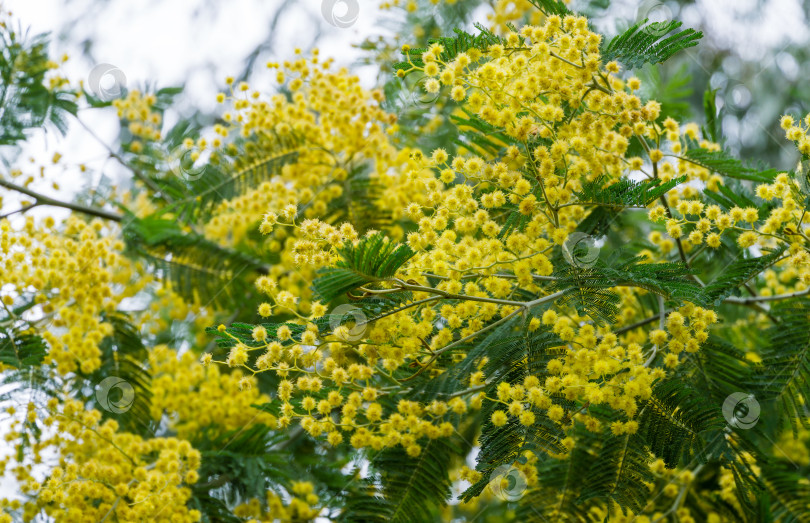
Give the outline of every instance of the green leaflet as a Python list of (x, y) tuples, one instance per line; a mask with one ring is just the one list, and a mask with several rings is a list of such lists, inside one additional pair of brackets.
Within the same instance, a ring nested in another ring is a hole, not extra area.
[(426, 441), (419, 456), (412, 458), (400, 447), (384, 450), (373, 460), (373, 464), (380, 473), (384, 486), (383, 492), (385, 497), (387, 520), (396, 523), (407, 523), (419, 521), (432, 521), (435, 517), (435, 509), (444, 504), (450, 493), (449, 467), (452, 459), (458, 455), (458, 449), (448, 437)]
[(810, 428), (810, 408), (807, 403), (810, 398), (810, 301), (806, 299), (794, 299), (782, 302), (771, 308), (771, 313), (780, 318), (780, 323), (773, 326), (767, 333), (770, 342), (763, 355), (763, 371), (756, 376), (755, 386), (759, 389), (762, 401), (773, 401), (782, 418), (788, 420), (795, 434), (800, 427)]
[(47, 344), (43, 338), (38, 335), (29, 333), (22, 332), (11, 327), (0, 326), (0, 362), (4, 365), (18, 369), (22, 369), (29, 366), (39, 366), (47, 354), (48, 350)]
[(26, 139), (26, 131), (46, 126), (54, 128), (63, 135), (68, 128), (68, 116), (76, 114), (78, 107), (72, 92), (58, 88), (50, 90), (45, 76), (50, 72), (48, 50), (49, 40), (47, 35), (43, 34), (27, 38), (12, 27), (4, 24), (0, 31), (0, 75), (2, 79), (3, 106), (0, 112), (0, 145), (12, 145)]
[(313, 282), (313, 286), (324, 302), (330, 302), (340, 296), (365, 284), (391, 279), (399, 268), (415, 254), (408, 246), (391, 242), (384, 234), (378, 233), (364, 238), (355, 245), (348, 244), (338, 250), (343, 258), (335, 267), (324, 268), (319, 271), (319, 277)]
[(670, 469), (680, 464), (682, 460), (689, 462), (695, 454), (705, 463), (706, 457), (704, 450), (708, 440), (717, 435), (724, 425), (720, 404), (710, 401), (680, 380), (659, 381), (654, 387), (652, 395), (643, 406), (638, 418), (639, 426), (639, 434), (649, 446), (652, 453), (663, 460)]
[(531, 4), (538, 8), (544, 13), (548, 15), (552, 15), (565, 16), (571, 13), (566, 4), (560, 0), (529, 0)]
[(190, 302), (232, 304), (238, 299), (243, 299), (250, 288), (248, 281), (251, 273), (261, 273), (267, 270), (262, 261), (245, 252), (221, 246), (197, 234), (185, 232), (176, 221), (152, 216), (140, 219), (133, 219), (125, 225), (123, 233), (129, 253), (144, 260), (158, 269), (164, 279), (172, 282), (173, 289)]
[(687, 29), (670, 36), (664, 37), (669, 33), (681, 27), (682, 22), (676, 21), (647, 23), (647, 18), (631, 27), (623, 33), (613, 38), (602, 50), (602, 59), (604, 63), (615, 60), (623, 63), (629, 68), (637, 68), (647, 63), (654, 64), (662, 63), (681, 50), (695, 46), (703, 34), (692, 29)]
[[(548, 452), (562, 452), (564, 448), (561, 443), (564, 434), (542, 411), (535, 409), (536, 423), (530, 427), (523, 426), (513, 417), (505, 425), (498, 427), (491, 423), (492, 412), (502, 406), (487, 402), (483, 411), (484, 420), (480, 438), (480, 451), (477, 458), (476, 470), (482, 473), (482, 479), (462, 493), (463, 500), (469, 500), (481, 493), (491, 480), (494, 472), (501, 467), (517, 461), (524, 450), (530, 450), (539, 455)], [(499, 381), (514, 384), (522, 383), (527, 376), (534, 375), (543, 378), (547, 376), (546, 363), (558, 354), (553, 349), (565, 344), (555, 335), (544, 330), (533, 333), (528, 332), (499, 339), (487, 346), (486, 355), (489, 359), (484, 371), (492, 380), (486, 394), (491, 397), (497, 396), (496, 388)], [(555, 402), (570, 407), (570, 402), (555, 397)]]
[[(172, 190), (170, 185), (162, 184), (169, 194), (180, 199), (160, 210), (162, 214), (172, 214), (177, 219), (187, 223), (206, 222), (220, 202), (231, 199), (259, 186), (263, 181), (267, 181), (279, 174), (283, 166), (293, 163), (298, 159), (298, 153), (289, 150), (289, 145), (285, 148), (280, 148), (281, 152), (275, 152), (246, 166), (232, 169), (222, 169), (207, 165), (198, 174), (195, 170), (183, 188), (178, 178), (174, 178), (175, 186), (180, 186)], [(182, 171), (175, 174), (179, 177), (183, 176)], [(185, 162), (182, 157), (179, 162)], [(159, 184), (162, 180), (156, 180)]]
[(690, 146), (683, 155), (684, 159), (726, 177), (763, 183), (771, 183), (778, 172), (774, 169), (761, 170), (747, 166), (740, 160), (723, 151), (711, 151), (704, 148), (694, 146)]
[(610, 436), (603, 442), (597, 458), (594, 462), (589, 473), (581, 477), (588, 478), (580, 499), (605, 498), (611, 499), (623, 507), (637, 513), (641, 511), (650, 495), (649, 490), (645, 483), (655, 480), (649, 466), (651, 457), (644, 440), (640, 435), (628, 435)]
[(646, 180), (638, 182), (627, 179), (621, 179), (614, 183), (605, 185), (610, 180), (606, 177), (600, 177), (593, 181), (584, 184), (582, 190), (576, 193), (580, 205), (596, 205), (616, 209), (631, 207), (645, 207), (678, 185), (686, 181), (687, 176), (682, 176), (663, 183), (660, 179)]
[(784, 252), (783, 248), (761, 257), (746, 259), (739, 259), (723, 269), (719, 277), (715, 279), (703, 289), (708, 297), (709, 301), (717, 305), (723, 300), (732, 295), (737, 288), (746, 283), (779, 260)]

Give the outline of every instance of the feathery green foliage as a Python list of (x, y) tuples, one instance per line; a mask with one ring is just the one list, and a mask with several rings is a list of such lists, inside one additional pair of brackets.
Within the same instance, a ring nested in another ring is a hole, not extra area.
[(554, 15), (563, 16), (571, 14), (570, 10), (564, 2), (560, 0), (529, 0), (531, 4), (536, 7), (544, 13), (548, 15)]
[(682, 26), (682, 22), (676, 21), (647, 23), (647, 18), (631, 27), (623, 33), (613, 38), (602, 50), (602, 59), (606, 62), (614, 60), (622, 62), (629, 68), (638, 68), (647, 63), (654, 64), (662, 63), (681, 50), (695, 46), (703, 34), (692, 29), (687, 29), (667, 37), (663, 37)]
[(19, 330), (12, 327), (8, 327), (0, 325), (0, 363), (7, 366), (18, 369), (22, 369), (29, 366), (36, 366), (40, 365), (47, 354), (47, 343), (38, 335)]
[(274, 478), (275, 483), (280, 484), (291, 477), (287, 471), (288, 461), (283, 453), (270, 451), (271, 445), (284, 439), (273, 433), (272, 428), (264, 425), (254, 425), (223, 433), (210, 432), (214, 428), (203, 431), (194, 442), (196, 448), (200, 449), (202, 456), (200, 472), (201, 477), (212, 479), (194, 486), (195, 494), (206, 495), (211, 489), (224, 489), (225, 497), (246, 499), (265, 496), (270, 484), (269, 478)]
[(435, 507), (440, 506), (449, 495), (450, 490), (449, 469), (450, 462), (459, 452), (451, 439), (443, 438), (428, 441), (417, 458), (410, 458), (402, 448), (384, 450), (371, 461), (379, 471), (384, 487), (385, 500), (388, 506), (386, 511), (388, 520), (394, 523), (406, 523), (416, 521), (428, 521), (435, 518)]
[(363, 285), (391, 279), (399, 268), (414, 255), (413, 251), (405, 245), (395, 243), (389, 240), (385, 235), (377, 233), (363, 238), (355, 245), (347, 244), (339, 250), (343, 259), (334, 267), (319, 270), (319, 277), (313, 283), (313, 287), (325, 302), (329, 302), (342, 295)]
[[(391, 212), (380, 208), (378, 202), (384, 192), (384, 186), (378, 177), (372, 177), (367, 169), (355, 168), (349, 172), (346, 179), (340, 184), (342, 191), (340, 196), (330, 202), (324, 219), (330, 223), (351, 222), (361, 234), (373, 230), (380, 230), (391, 224)], [(303, 206), (300, 212), (304, 212), (309, 206)]]
[[(462, 495), (463, 500), (469, 500), (480, 494), (491, 480), (493, 472), (499, 467), (511, 464), (520, 459), (521, 452), (531, 450), (537, 453), (551, 452), (558, 453), (564, 450), (561, 440), (565, 435), (539, 411), (537, 415), (538, 423), (529, 428), (512, 419), (505, 425), (498, 427), (491, 422), (491, 414), (497, 407), (490, 402), (483, 410), (484, 423), (481, 429), (480, 446), (476, 468), (482, 475), (481, 480), (469, 487)], [(547, 376), (546, 363), (559, 353), (556, 349), (564, 343), (555, 335), (544, 330), (533, 333), (526, 332), (504, 338), (502, 334), (486, 347), (485, 354), (489, 357), (484, 372), (491, 380), (487, 388), (488, 397), (497, 397), (497, 383), (520, 384), (528, 375)], [(555, 398), (556, 402), (569, 408), (571, 403), (561, 398)]]
[[(154, 432), (155, 427), (150, 410), (151, 402), (151, 374), (144, 364), (147, 359), (147, 350), (140, 333), (128, 316), (122, 313), (105, 314), (105, 321), (113, 327), (112, 333), (101, 342), (101, 366), (91, 374), (79, 372), (79, 376), (92, 385), (94, 392), (91, 399), (106, 418), (112, 418), (132, 432), (140, 434), (150, 434)], [(132, 404), (127, 406), (126, 415), (120, 415), (110, 411), (107, 405), (99, 404), (99, 399), (95, 394), (95, 388), (105, 379), (112, 376), (116, 377), (132, 387), (134, 393)]]
[(649, 490), (645, 483), (652, 482), (654, 478), (649, 466), (651, 458), (644, 439), (638, 435), (621, 435), (608, 438), (602, 445), (587, 477), (587, 483), (581, 495), (584, 500), (597, 497), (611, 499), (624, 508), (637, 513), (642, 510), (649, 495)]
[(717, 304), (731, 295), (741, 286), (745, 284), (754, 278), (764, 270), (772, 265), (783, 256), (784, 249), (780, 249), (769, 254), (760, 257), (739, 259), (724, 267), (715, 279), (705, 287), (704, 291), (710, 300)]
[(124, 227), (124, 236), (129, 252), (154, 266), (166, 281), (171, 281), (173, 289), (191, 303), (199, 302), (203, 305), (214, 303), (232, 303), (236, 300), (243, 299), (249, 289), (248, 276), (266, 271), (266, 266), (259, 260), (246, 253), (221, 246), (199, 235), (185, 231), (176, 221), (152, 217), (130, 220)]
[[(243, 167), (225, 168), (208, 165), (200, 167), (201, 171), (197, 173), (196, 169), (189, 166), (178, 167), (177, 177), (183, 177), (184, 169), (192, 170), (193, 175), (189, 176), (189, 181), (182, 185), (176, 177), (172, 185), (164, 184), (168, 194), (179, 199), (161, 210), (161, 214), (171, 214), (181, 221), (188, 223), (206, 222), (218, 203), (235, 198), (250, 189), (258, 187), (263, 181), (267, 181), (279, 173), (283, 166), (294, 162), (298, 156), (295, 151), (289, 151), (290, 145), (280, 146), (278, 153), (274, 153)], [(180, 163), (188, 161), (181, 157)], [(182, 187), (171, 190), (178, 185)]]
[(629, 286), (642, 288), (671, 300), (682, 302), (688, 301), (699, 304), (706, 302), (705, 292), (695, 282), (688, 278), (690, 272), (682, 263), (658, 263), (654, 264), (640, 263), (642, 258), (635, 257), (610, 265), (597, 259), (592, 267), (582, 267), (559, 263), (553, 275), (555, 279), (548, 285), (551, 290), (568, 292), (560, 299), (562, 303), (569, 303), (606, 322), (612, 322), (618, 311), (619, 296), (609, 289), (619, 286)]
[(747, 166), (740, 160), (732, 156), (728, 152), (722, 151), (714, 151), (699, 147), (690, 146), (681, 156), (686, 160), (728, 178), (747, 180), (763, 183), (771, 183), (778, 172), (774, 169), (761, 170)]
[(46, 74), (50, 69), (50, 61), (47, 50), (49, 42), (46, 34), (29, 37), (21, 28), (16, 29), (4, 24), (0, 28), (0, 99), (0, 145), (12, 145), (26, 138), (25, 132), (47, 125), (52, 126), (63, 134), (67, 128), (67, 116), (76, 114), (78, 107), (75, 101), (75, 93), (58, 88), (49, 88), (46, 82)]
[(764, 371), (756, 376), (756, 382), (764, 394), (763, 401), (773, 401), (784, 419), (788, 421), (795, 432), (800, 427), (810, 428), (810, 418), (807, 411), (807, 403), (810, 396), (810, 299), (795, 299), (782, 302), (771, 309), (771, 313), (780, 319), (779, 325), (772, 326), (767, 334), (769, 344), (763, 356)]
[(569, 522), (587, 521), (589, 508), (593, 506), (592, 500), (584, 500), (582, 496), (586, 483), (582, 479), (590, 477), (600, 443), (597, 435), (588, 431), (580, 424), (575, 424), (573, 434), (577, 437), (578, 443), (565, 460), (558, 460), (544, 457), (537, 463), (539, 486), (528, 490), (520, 500), (517, 512), (520, 521), (541, 522), (551, 519)]
[(583, 185), (582, 190), (576, 193), (579, 204), (604, 206), (610, 208), (645, 207), (659, 198), (678, 185), (686, 181), (686, 177), (682, 176), (663, 183), (660, 179), (646, 180), (638, 182), (627, 179), (622, 179), (606, 186), (607, 177), (600, 177)]
[(725, 424), (718, 404), (710, 401), (695, 391), (684, 387), (682, 382), (675, 380), (659, 382), (653, 389), (652, 396), (641, 408), (639, 419), (639, 434), (649, 447), (652, 453), (663, 460), (667, 466), (671, 468), (683, 463), (688, 463), (695, 457), (701, 462), (705, 462), (707, 458), (704, 451), (708, 441), (716, 437)]

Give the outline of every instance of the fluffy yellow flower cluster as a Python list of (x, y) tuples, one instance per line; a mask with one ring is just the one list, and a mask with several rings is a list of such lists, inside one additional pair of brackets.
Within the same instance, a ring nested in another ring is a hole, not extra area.
[[(315, 271), (307, 264), (301, 265), (301, 260), (314, 254), (315, 250), (307, 235), (300, 236), (297, 230), (276, 225), (310, 217), (351, 219), (354, 213), (373, 215), (373, 209), (344, 206), (346, 193), (374, 187), (370, 205), (381, 192), (390, 188), (387, 198), (406, 202), (405, 187), (398, 187), (395, 176), (386, 175), (407, 156), (407, 152), (398, 152), (391, 143), (386, 127), (396, 122), (396, 117), (385, 113), (379, 108), (382, 92), (364, 90), (356, 77), (350, 76), (346, 70), (331, 71), (331, 60), (321, 60), (316, 49), (312, 57), (279, 64), (267, 63), (268, 67), (276, 70), (277, 80), (292, 91), (291, 99), (278, 95), (267, 98), (245, 84), (234, 85), (230, 78), (230, 94), (221, 93), (217, 100), (232, 107), (222, 115), (225, 123), (215, 128), (218, 137), (239, 136), (249, 141), (249, 146), (239, 152), (236, 177), (250, 175), (251, 171), (274, 168), (272, 163), (290, 152), (296, 155), (294, 161), (286, 161), (272, 179), (233, 199), (223, 201), (205, 227), (206, 236), (234, 245), (255, 240), (250, 235), (259, 223), (266, 237), (258, 248), (278, 258), (269, 271), (272, 285), (263, 280), (258, 289), (278, 304), (278, 292), (293, 292), (301, 301), (281, 303), (294, 311), (310, 312), (309, 287)], [(214, 150), (214, 157), (236, 154), (235, 146), (200, 140), (195, 146), (198, 152), (208, 148)], [(341, 237), (331, 236), (333, 246), (354, 235), (343, 229)], [(269, 303), (261, 312), (266, 316), (272, 312)], [(373, 166), (371, 172), (362, 171), (368, 164)]]
[[(143, 93), (138, 90), (130, 90), (126, 97), (113, 100), (113, 105), (117, 110), (117, 114), (132, 135), (145, 141), (155, 141), (161, 139), (161, 131), (162, 117), (159, 111), (153, 110), (158, 98), (152, 93)], [(133, 140), (129, 145), (131, 152), (140, 153), (143, 149), (143, 143), (138, 140)]]
[[(415, 254), (382, 289), (360, 289), (369, 296), (407, 290), (413, 296), (405, 306), (366, 325), (318, 327), (326, 308), (315, 302), (308, 317), (297, 314), (298, 301), (310, 296), (280, 281), (274, 274), (260, 278), (256, 285), (273, 299), (258, 310), (263, 317), (282, 310), (295, 311), (300, 324), (283, 325), (270, 334), (264, 326), (255, 328), (250, 346), (221, 328), (235, 343), (224, 360), (203, 359), (256, 373), (272, 371), (280, 378), (281, 427), (300, 417), (302, 428), (337, 445), (349, 431), (351, 445), (376, 449), (399, 444), (415, 457), (421, 450), (420, 441), (452, 434), (462, 414), (492, 401), (491, 423), (502, 427), (512, 416), (525, 426), (536, 423), (536, 411), (567, 428), (577, 421), (596, 432), (602, 425), (586, 413), (588, 406), (604, 404), (624, 412), (630, 420), (611, 425), (614, 434), (635, 433), (637, 402), (649, 398), (652, 382), (666, 374), (650, 365), (658, 349), (667, 346), (666, 366), (677, 366), (681, 352), (694, 353), (707, 337), (706, 327), (717, 320), (715, 313), (688, 303), (667, 317), (666, 331), (655, 329), (649, 335), (656, 346), (651, 356), (643, 353), (644, 332), (626, 334), (624, 340), (571, 309), (552, 305), (558, 296), (541, 285), (552, 281), (551, 249), (564, 243), (588, 212), (575, 198), (585, 183), (598, 178), (617, 179), (630, 170), (644, 170), (644, 159), (626, 157), (629, 138), (636, 134), (657, 143), (665, 136), (677, 153), (696, 135), (696, 126), (688, 126), (683, 134), (671, 119), (658, 124), (659, 104), (643, 104), (633, 92), (639, 81), (621, 82), (615, 62), (602, 67), (599, 55), (600, 37), (589, 31), (585, 18), (550, 16), (543, 24), (507, 34), (508, 46), (495, 45), (485, 54), (474, 48), (445, 64), (439, 44), (431, 47), (411, 69), (427, 74), (426, 90), (438, 92), (442, 85), (484, 120), (524, 144), (510, 147), (502, 159), (477, 155), (451, 157), (441, 148), (426, 156), (413, 150), (399, 167), (397, 195), (392, 188), (380, 199), (381, 208), (400, 209), (402, 219), (414, 223), (405, 239)], [(435, 363), (446, 354), (456, 363), (467, 357), (463, 342), (536, 307), (542, 312), (528, 322), (529, 331), (545, 328), (565, 344), (553, 349), (559, 356), (547, 362), (548, 377), (529, 375), (522, 384), (500, 383), (496, 398), (484, 395), (486, 358), (482, 358), (464, 379), (471, 388), (447, 400), (425, 404), (401, 399), (392, 410), (379, 401), (389, 393), (375, 384), (379, 378), (397, 383), (393, 375), (405, 368), (438, 376), (448, 365)], [(295, 204), (309, 200), (309, 195), (268, 211), (260, 228), (268, 236), (292, 228), (290, 261), (308, 274), (339, 259), (336, 248), (359, 240), (352, 224), (332, 225), (322, 211), (308, 206), (302, 216)], [(647, 152), (655, 176), (667, 181), (678, 175), (710, 181), (708, 170), (684, 163), (679, 166), (661, 162), (664, 154), (656, 148)], [(525, 222), (525, 228), (503, 229), (501, 214), (512, 211)], [(568, 411), (551, 396), (584, 402), (585, 409)], [(583, 109), (565, 119), (563, 105)], [(246, 136), (260, 116), (247, 117)], [(628, 320), (637, 313), (628, 295)], [(520, 295), (541, 296), (529, 302), (514, 298)], [(688, 211), (688, 201), (673, 201)], [(396, 239), (400, 228), (389, 230)]]
[[(780, 252), (757, 284), (757, 298), (802, 296), (810, 292), (810, 230), (803, 223), (809, 184), (784, 172), (755, 187), (761, 201), (708, 202), (705, 190), (723, 192), (730, 179), (699, 160), (700, 154), (723, 153), (692, 124), (662, 117), (660, 103), (641, 100), (639, 78), (620, 79), (620, 66), (601, 57), (602, 40), (581, 16), (543, 16), (525, 0), (498, 0), (490, 21), (504, 38), (502, 43), (456, 53), (435, 42), (417, 56), (406, 47), (407, 63), (397, 75), (423, 74), (425, 89), (456, 109), (452, 115), (482, 133), (455, 150), (401, 147), (396, 117), (383, 111), (384, 93), (363, 89), (358, 79), (318, 55), (268, 65), (285, 94), (267, 95), (231, 78), (216, 100), (228, 108), (207, 136), (185, 140), (183, 150), (249, 188), (212, 206), (210, 218), (181, 226), (223, 246), (253, 251), (260, 296), (257, 314), (275, 323), (220, 325), (219, 350), (201, 355), (161, 344), (148, 351), (151, 397), (149, 416), (174, 438), (132, 435), (74, 400), (49, 405), (50, 414), (40, 420), (32, 403), (25, 420), (42, 422), (47, 432), (33, 447), (34, 464), (55, 453), (60, 463), (38, 482), (33, 464), (2, 460), (25, 486), (29, 502), (0, 504), (8, 513), (41, 514), (69, 521), (144, 520), (199, 521), (201, 514), (187, 507), (202, 459), (191, 443), (199, 433), (217, 434), (261, 424), (281, 430), (290, 426), (332, 445), (426, 457), (428, 447), (483, 422), (487, 434), (513, 428), (554, 439), (542, 458), (573, 459), (575, 449), (596, 455), (586, 438), (641, 440), (654, 384), (683, 371), (685, 362), (704, 347), (718, 314), (674, 293), (684, 287), (701, 294), (709, 284), (682, 270), (671, 294), (649, 282), (617, 277), (611, 288), (592, 281), (616, 268), (602, 261), (592, 275), (572, 257), (571, 243), (599, 206), (614, 211), (631, 205), (589, 200), (588, 192), (641, 179), (674, 186), (639, 205), (641, 254), (631, 265), (645, 270), (678, 257), (688, 270), (701, 252)], [(49, 345), (47, 360), (63, 375), (94, 372), (101, 364), (100, 343), (113, 331), (106, 319), (131, 298), (150, 297), (149, 307), (132, 315), (143, 333), (167, 333), (174, 322), (192, 319), (199, 347), (204, 345), (200, 327), (214, 323), (214, 308), (185, 304), (169, 285), (159, 286), (141, 267), (122, 258), (123, 243), (110, 238), (121, 231), (73, 217), (60, 228), (49, 218), (40, 228), (29, 218), (19, 230), (0, 220), (0, 262), (8, 274), (0, 296), (4, 317), (37, 327)], [(312, 483), (303, 481), (235, 507), (235, 516), (261, 521), (314, 519), (328, 508)], [(156, 96), (133, 91), (113, 105), (135, 139), (127, 152), (149, 154), (160, 148), (161, 110)], [(679, 505), (701, 468), (672, 470), (670, 462), (648, 460), (652, 477), (642, 485), (676, 500), (670, 511), (683, 521), (720, 520), (717, 514)], [(541, 455), (523, 447), (502, 461), (521, 473), (529, 488), (545, 488), (537, 474)], [(783, 117), (783, 128), (802, 154), (810, 155), (810, 115), (802, 123)], [(126, 199), (140, 218), (161, 212), (161, 198), (146, 191)], [(806, 431), (779, 441), (785, 457), (807, 464)], [(408, 254), (384, 276), (366, 270), (379, 251)], [(721, 468), (719, 496), (739, 510), (734, 472)], [(349, 285), (330, 297), (318, 286), (339, 270)], [(452, 480), (479, 483), (485, 474), (465, 467), (450, 472)], [(24, 446), (30, 425), (17, 423), (6, 440)], [(591, 513), (601, 521), (625, 509), (608, 503)], [(750, 305), (744, 298), (725, 294), (723, 302)], [(416, 1), (387, 3), (414, 11)], [(434, 117), (422, 129), (426, 133), (442, 124)], [(511, 22), (528, 18), (529, 24), (516, 31)], [(430, 399), (412, 383), (428, 384)], [(370, 244), (375, 250), (347, 259)], [(452, 392), (440, 391), (451, 380)]]
[[(21, 463), (12, 469), (31, 500), (22, 506), (26, 521), (41, 513), (60, 521), (92, 522), (106, 520), (138, 521), (149, 520), (191, 522), (200, 520), (201, 512), (185, 507), (191, 493), (188, 485), (197, 483), (201, 454), (185, 440), (174, 438), (160, 438), (144, 439), (139, 436), (120, 431), (117, 423), (112, 420), (100, 422), (101, 414), (95, 410), (85, 410), (80, 402), (70, 400), (61, 405), (51, 399), (47, 414), (41, 421), (54, 435), (42, 438), (36, 445), (34, 457), (38, 463), (51, 458), (50, 452), (55, 452), (59, 463), (53, 468), (44, 482), (36, 481), (31, 467)], [(39, 412), (29, 407), (28, 421), (36, 420)], [(21, 438), (24, 433), (12, 432), (11, 438)], [(14, 503), (9, 503), (7, 508), (14, 509)]]
[[(0, 263), (4, 267), (2, 306), (7, 316), (25, 321), (33, 327), (54, 327), (40, 330), (50, 347), (46, 361), (55, 364), (60, 373), (65, 374), (80, 369), (84, 372), (91, 372), (100, 366), (99, 343), (112, 332), (110, 325), (104, 321), (103, 314), (114, 312), (123, 299), (132, 296), (150, 281), (148, 277), (133, 283), (134, 265), (121, 255), (124, 243), (112, 236), (106, 224), (100, 220), (86, 222), (74, 216), (68, 219), (63, 230), (57, 230), (53, 218), (46, 218), (40, 228), (29, 216), (20, 230), (13, 228), (7, 219), (0, 221)], [(28, 311), (15, 311), (15, 307), (32, 300), (36, 306)]]
[(289, 501), (285, 503), (284, 499), (272, 491), (267, 491), (266, 509), (263, 509), (262, 504), (258, 499), (253, 499), (246, 503), (237, 506), (234, 510), (235, 515), (244, 518), (249, 518), (253, 521), (264, 523), (272, 523), (276, 521), (303, 521), (315, 519), (322, 512), (318, 506), (319, 498), (314, 492), (314, 485), (310, 482), (301, 482), (295, 481), (292, 485)]
[[(197, 303), (191, 303), (174, 290), (170, 281), (154, 282), (144, 290), (150, 293), (151, 298), (148, 309), (132, 315), (136, 325), (148, 333), (155, 334), (167, 331), (174, 322), (190, 321), (196, 329), (195, 342), (201, 346), (211, 340), (203, 330), (213, 322), (212, 318), (215, 314), (211, 306), (202, 306)], [(148, 276), (139, 272), (139, 279), (148, 278)]]
[(783, 116), (780, 123), (785, 133), (788, 140), (795, 142), (800, 153), (806, 156), (810, 156), (810, 136), (807, 135), (810, 133), (810, 113), (802, 121), (796, 122), (792, 116), (788, 115)]
[(204, 368), (199, 365), (194, 354), (189, 351), (180, 356), (164, 344), (150, 351), (149, 363), (152, 376), (151, 387), (152, 398), (150, 404), (153, 419), (158, 420), (165, 414), (168, 418), (172, 429), (179, 438), (191, 439), (203, 429), (225, 432), (251, 425), (261, 424), (276, 427), (276, 419), (270, 414), (253, 409), (251, 405), (269, 402), (269, 396), (260, 393), (255, 387), (255, 377), (241, 377), (239, 372), (221, 373), (217, 367)]

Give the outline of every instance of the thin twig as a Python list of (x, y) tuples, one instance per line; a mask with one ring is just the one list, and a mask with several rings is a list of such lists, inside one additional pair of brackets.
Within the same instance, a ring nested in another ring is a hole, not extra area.
[(760, 302), (776, 301), (804, 296), (810, 294), (810, 288), (804, 290), (791, 293), (769, 296), (753, 296), (744, 298), (730, 297), (725, 299), (723, 303), (727, 303), (743, 305)]

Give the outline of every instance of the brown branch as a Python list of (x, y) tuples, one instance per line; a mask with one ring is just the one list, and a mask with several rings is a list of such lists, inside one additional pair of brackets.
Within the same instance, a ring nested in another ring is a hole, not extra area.
[(34, 204), (15, 212), (27, 210), (35, 206), (39, 205), (59, 207), (68, 209), (85, 214), (117, 222), (121, 222), (123, 217), (116, 213), (97, 208), (70, 202), (60, 201), (33, 191), (27, 188), (5, 180), (0, 179), (0, 186), (29, 196), (36, 200)]

